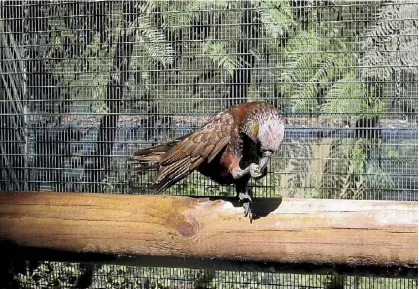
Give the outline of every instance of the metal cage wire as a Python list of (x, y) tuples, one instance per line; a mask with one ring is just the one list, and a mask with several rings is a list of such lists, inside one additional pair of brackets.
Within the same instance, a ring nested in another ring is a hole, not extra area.
[[(33, 286), (32, 276), (37, 276), (40, 284), (46, 286), (56, 280), (66, 280), (60, 283), (61, 288), (82, 288), (87, 285), (84, 276), (94, 273), (89, 288), (180, 288), (184, 289), (195, 288), (262, 288), (283, 289), (306, 288), (357, 288), (361, 289), (380, 288), (390, 288), (397, 289), (417, 287), (417, 279), (411, 278), (391, 278), (356, 276), (329, 274), (331, 275), (280, 273), (265, 273), (224, 271), (216, 270), (205, 270), (178, 268), (121, 266), (111, 265), (99, 265), (51, 262), (40, 262), (37, 269), (19, 273), (17, 278), (25, 285), (29, 287)], [(43, 267), (49, 269), (49, 274), (43, 274)]]
[[(286, 118), (286, 137), (282, 148), (271, 160), (267, 177), (252, 183), (256, 196), (278, 196), (314, 198), (339, 198), (418, 201), (417, 91), (417, 1), (364, 1), (190, 1), (102, 1), (88, 2), (66, 1), (2, 1), (0, 25), (1, 56), (0, 73), (0, 191), (103, 192), (145, 194), (154, 173), (132, 173), (126, 159), (137, 149), (170, 140), (193, 130), (224, 108), (240, 102), (262, 100), (274, 103)], [(234, 195), (230, 188), (217, 185), (195, 172), (182, 182), (167, 190), (165, 194), (188, 195)], [(357, 288), (412, 288), (408, 285), (389, 287), (375, 286)], [(301, 285), (278, 286), (272, 288), (297, 288)], [(327, 288), (322, 285), (311, 287), (306, 282), (306, 288)]]

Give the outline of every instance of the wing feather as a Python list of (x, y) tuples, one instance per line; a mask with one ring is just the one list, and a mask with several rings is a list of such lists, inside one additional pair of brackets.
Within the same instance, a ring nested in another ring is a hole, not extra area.
[(215, 146), (213, 150), (211, 152), (207, 159), (208, 163), (212, 161), (221, 151), (223, 148), (227, 146), (227, 145), (230, 141), (230, 137), (226, 137), (222, 139), (215, 145)]
[(202, 157), (202, 152), (208, 144), (204, 142), (205, 143), (200, 142), (202, 143), (196, 143), (194, 148), (193, 149), (189, 154), (191, 158), (194, 158), (199, 156)]
[(203, 149), (201, 152), (201, 154), (202, 158), (207, 159), (205, 158), (209, 158), (208, 157), (215, 147), (215, 145), (211, 144), (209, 145), (208, 145), (204, 148)]
[(168, 188), (188, 175), (196, 169), (206, 160), (209, 162), (228, 145), (230, 141), (232, 126), (234, 122), (232, 114), (224, 112), (219, 114), (201, 128), (185, 137), (168, 151), (165, 155), (161, 157), (159, 170), (152, 183), (154, 192), (157, 193)]

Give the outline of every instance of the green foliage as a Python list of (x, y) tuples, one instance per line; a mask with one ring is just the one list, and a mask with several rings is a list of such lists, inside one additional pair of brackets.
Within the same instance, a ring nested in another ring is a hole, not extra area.
[(328, 91), (325, 98), (326, 102), (321, 108), (322, 114), (327, 118), (340, 118), (348, 120), (363, 118), (371, 118), (381, 116), (386, 109), (385, 104), (377, 98), (373, 97), (370, 98), (366, 96), (367, 87), (356, 79), (355, 73), (352, 71), (333, 84)]
[[(378, 167), (374, 168), (369, 167), (368, 152), (372, 145), (379, 145), (368, 139), (360, 139), (346, 138), (339, 140), (335, 140), (330, 159), (325, 169), (325, 174), (322, 183), (322, 197), (327, 198), (363, 199), (372, 192), (374, 194), (374, 198), (378, 198), (378, 194), (377, 190), (384, 188), (389, 190), (394, 189), (395, 185), (391, 177)], [(369, 176), (374, 176), (373, 181)]]
[[(116, 48), (115, 45), (109, 47), (102, 44), (100, 40), (100, 32), (95, 33), (91, 42), (86, 44), (86, 34), (66, 26), (65, 22), (63, 17), (54, 17), (47, 20), (52, 30), (51, 35), (52, 45), (43, 52), (43, 58), (48, 59), (52, 55), (62, 53), (64, 49), (64, 38), (83, 44), (79, 46), (84, 48), (79, 57), (75, 57), (64, 52), (65, 59), (54, 59), (49, 62), (47, 66), (60, 83), (64, 91), (63, 95), (67, 94), (75, 106), (80, 104), (84, 106), (90, 106), (92, 113), (106, 113), (106, 106), (100, 101), (104, 99), (112, 65), (112, 57)], [(113, 38), (111, 42), (116, 43), (117, 39), (117, 31), (120, 32), (121, 19), (121, 11), (115, 7), (115, 14), (113, 14), (113, 19), (109, 19), (109, 22), (116, 23), (118, 27), (107, 27), (109, 30), (110, 38)], [(64, 16), (66, 12), (64, 11), (65, 7), (58, 8), (57, 14)]]
[(162, 10), (167, 11), (176, 11), (176, 13), (163, 13), (164, 24), (172, 28), (176, 28), (185, 27), (189, 26), (192, 20), (200, 18), (200, 11), (208, 9), (209, 3), (205, 3), (208, 1), (188, 0), (190, 1), (172, 1), (168, 3), (162, 3)]
[[(283, 51), (286, 57), (286, 61), (285, 65), (280, 67), (282, 70), (279, 80), (281, 93), (289, 97), (293, 105), (294, 112), (305, 113), (311, 113), (328, 112), (331, 106), (335, 106), (339, 100), (339, 108), (345, 113), (352, 113), (348, 108), (356, 107), (359, 111), (366, 96), (362, 87), (356, 79), (354, 69), (349, 68), (355, 63), (356, 57), (355, 53), (350, 53), (348, 48), (342, 42), (338, 45), (331, 43), (331, 40), (327, 38), (319, 38), (317, 34), (313, 31), (309, 32), (302, 31), (296, 37), (289, 40)], [(357, 93), (358, 98), (354, 98), (352, 93)]]
[(398, 3), (390, 4), (383, 5), (376, 16), (376, 21), (367, 32), (365, 38), (362, 42), (362, 50), (365, 52), (360, 60), (361, 76), (363, 80), (388, 80), (392, 78), (393, 72), (397, 69), (404, 70), (417, 75), (417, 68), (412, 64), (418, 62), (418, 55), (417, 51), (418, 43), (418, 24), (418, 14), (417, 3), (405, 3), (403, 6)]
[[(131, 23), (128, 31), (135, 30), (136, 34), (135, 43), (140, 47), (139, 51), (143, 52), (144, 49), (145, 54), (140, 56), (148, 56), (151, 62), (157, 62), (161, 63), (165, 67), (173, 63), (173, 56), (174, 52), (172, 46), (168, 42), (163, 31), (153, 26), (150, 15), (146, 15), (151, 11), (145, 11), (144, 14), (140, 14), (135, 21)], [(152, 67), (147, 67), (150, 69)]]
[[(381, 6), (375, 18), (375, 22), (367, 31), (364, 38), (361, 43), (362, 54), (360, 54), (359, 69), (360, 79), (366, 83), (377, 82), (377, 86), (390, 96), (387, 100), (394, 105), (397, 101), (406, 116), (413, 118), (417, 117), (415, 113), (417, 106), (417, 85), (404, 80), (410, 78), (417, 79), (418, 75), (417, 65), (413, 65), (418, 63), (418, 54), (417, 50), (418, 44), (418, 8), (417, 3), (390, 3)], [(389, 81), (394, 81), (394, 85), (388, 86)]]
[[(318, 40), (314, 34), (302, 32), (297, 37), (289, 40), (287, 45), (284, 50), (286, 57), (286, 62), (283, 67), (279, 82), (281, 83), (280, 90), (283, 95), (288, 95), (293, 105), (293, 110), (297, 112), (314, 112), (318, 110), (318, 106), (316, 98), (318, 88), (317, 85), (328, 81), (324, 68), (329, 68), (333, 69), (333, 65), (328, 65), (323, 53), (320, 53), (323, 40)], [(316, 71), (316, 67), (324, 66), (320, 73)]]
[[(336, 113), (345, 118), (363, 117), (359, 114), (365, 111), (376, 113), (383, 112), (385, 108), (379, 99), (375, 99), (374, 90), (368, 89), (360, 82), (357, 76), (356, 65), (358, 56), (356, 50), (354, 38), (340, 36), (348, 34), (343, 28), (328, 19), (326, 13), (320, 14), (311, 12), (308, 19), (313, 19), (306, 30), (299, 27), (286, 44), (280, 51), (284, 56), (284, 62), (280, 62), (276, 65), (281, 71), (278, 81), (281, 94), (290, 99), (293, 106), (293, 111), (297, 113), (322, 114), (329, 117), (336, 117)], [(355, 17), (351, 14), (344, 11), (345, 17)], [(286, 13), (291, 17), (292, 13)]]
[[(103, 102), (106, 95), (106, 89), (111, 77), (117, 77), (116, 75), (112, 75), (115, 51), (118, 38), (121, 34), (135, 34), (134, 58), (140, 57), (146, 61), (141, 63), (141, 76), (146, 86), (150, 85), (150, 77), (148, 70), (154, 69), (155, 63), (160, 63), (165, 67), (173, 63), (173, 48), (168, 42), (162, 29), (153, 24), (151, 13), (155, 6), (154, 1), (146, 1), (136, 6), (141, 13), (131, 23), (123, 23), (122, 5), (115, 3), (111, 14), (104, 28), (108, 36), (107, 45), (101, 42), (101, 32), (95, 32), (91, 43), (85, 43), (86, 35), (66, 26), (63, 18), (51, 18), (48, 23), (52, 28), (52, 35), (51, 39), (53, 44), (50, 49), (44, 51), (44, 58), (49, 58), (49, 55), (62, 51), (64, 46), (63, 41), (64, 37), (86, 44), (79, 57), (73, 57), (67, 54), (65, 59), (59, 59), (49, 62), (49, 67), (64, 89), (68, 89), (67, 93), (74, 102), (75, 108), (79, 105), (89, 106), (92, 113), (106, 113), (107, 106)], [(65, 11), (57, 10), (58, 15), (64, 15)], [(130, 68), (136, 68), (134, 63), (130, 63)]]
[(43, 261), (31, 274), (28, 270), (25, 274), (17, 274), (16, 280), (21, 284), (21, 288), (34, 288), (33, 285), (40, 286), (36, 288), (64, 288), (66, 287), (71, 288), (77, 283), (77, 278), (80, 274), (80, 270), (77, 264), (66, 263), (62, 263)]
[(110, 265), (102, 265), (98, 270), (97, 274), (104, 277), (103, 279), (93, 278), (93, 284), (88, 288), (116, 288), (120, 289), (137, 288), (150, 288), (157, 289), (180, 288), (187, 288), (185, 286), (189, 286), (188, 288), (207, 288), (209, 289), (217, 287), (209, 285), (214, 275), (214, 271), (210, 270), (177, 269), (146, 267), (120, 266)]
[[(89, 288), (95, 289), (96, 288), (115, 288), (122, 289), (137, 288), (141, 288), (144, 284), (143, 280), (139, 278), (132, 278), (133, 274), (132, 267), (125, 266), (121, 265), (119, 266), (103, 265), (98, 269), (97, 273), (105, 277), (101, 280), (93, 280), (93, 284)], [(152, 288), (158, 288), (157, 286)]]
[(290, 1), (281, 1), (269, 0), (265, 1), (259, 0), (254, 5), (257, 9), (260, 15), (260, 20), (263, 25), (266, 32), (266, 36), (273, 39), (277, 39), (283, 37), (288, 37), (294, 26), (295, 28), (298, 24), (296, 20), (295, 21), (292, 13)]
[(215, 66), (220, 69), (227, 71), (231, 76), (235, 70), (240, 67), (240, 63), (236, 56), (231, 54), (227, 54), (227, 48), (225, 43), (221, 42), (217, 42), (213, 40), (206, 40), (202, 45), (202, 57), (206, 57), (210, 59)]
[[(244, 288), (273, 289), (282, 286), (295, 289), (310, 287), (323, 288), (348, 288), (371, 289), (410, 289), (417, 288), (417, 279), (345, 276), (341, 275), (328, 275), (276, 273), (253, 273), (245, 271), (238, 272), (215, 270), (182, 269), (174, 268), (139, 267), (119, 265), (102, 265), (94, 267), (92, 283), (88, 288), (94, 289), (111, 288), (119, 289), (138, 288), (163, 289), (175, 288), (214, 289), (239, 289)], [(22, 288), (57, 288), (75, 288), (81, 273), (80, 266), (74, 263), (48, 262), (43, 262), (30, 274), (19, 274), (16, 279)]]
[(101, 186), (101, 190), (105, 193), (115, 193), (119, 191), (119, 187), (124, 185), (125, 183), (126, 177), (124, 173), (123, 172), (125, 171), (117, 170), (115, 174), (116, 175), (107, 176), (100, 182)]

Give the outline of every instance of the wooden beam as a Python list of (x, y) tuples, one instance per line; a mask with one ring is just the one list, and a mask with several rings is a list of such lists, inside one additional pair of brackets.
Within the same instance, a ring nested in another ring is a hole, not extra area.
[(237, 202), (203, 198), (133, 195), (72, 193), (48, 193), (28, 192), (4, 193), (0, 193), (0, 239), (24, 246), (74, 252), (92, 252), (148, 256), (239, 260), (248, 261), (359, 265), (413, 266), (418, 264), (418, 202), (368, 201), (312, 199), (256, 199), (254, 211), (263, 217), (257, 219), (251, 224), (243, 215), (243, 211)]

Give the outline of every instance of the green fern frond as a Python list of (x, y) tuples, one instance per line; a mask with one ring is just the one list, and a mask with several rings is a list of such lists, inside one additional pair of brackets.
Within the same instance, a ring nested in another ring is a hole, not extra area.
[(366, 116), (370, 117), (375, 114), (378, 115), (384, 112), (385, 106), (381, 100), (377, 98), (372, 98), (366, 95), (367, 91), (365, 85), (359, 82), (359, 81), (356, 77), (354, 72), (350, 72), (343, 78), (339, 80), (330, 88), (325, 97), (326, 101), (320, 110), (326, 118), (333, 118), (337, 116), (341, 118), (349, 119), (358, 118)]
[[(336, 197), (348, 199), (364, 199), (368, 193), (369, 198), (379, 198), (379, 194), (382, 192), (382, 188), (391, 189), (395, 187), (394, 181), (390, 175), (383, 171), (381, 167), (378, 163), (374, 164), (368, 157), (368, 152), (371, 148), (372, 140), (363, 138), (346, 138), (335, 140), (332, 149), (330, 159), (327, 164), (325, 173), (322, 181), (323, 193), (323, 197)], [(377, 144), (375, 141), (374, 145), (376, 148)]]
[(368, 141), (363, 139), (346, 138), (344, 139), (336, 139), (333, 144), (330, 159), (327, 163), (325, 173), (322, 182), (323, 192), (323, 197), (331, 198), (354, 199), (362, 199), (368, 190), (366, 179), (367, 165), (367, 152), (366, 145)]
[(405, 4), (394, 3), (393, 5), (383, 5), (377, 16), (377, 22), (366, 34), (365, 40), (361, 43), (362, 50), (366, 52), (360, 60), (361, 72), (362, 79), (371, 79), (384, 80), (388, 79), (393, 75), (394, 67), (398, 67), (411, 73), (417, 74), (417, 67), (405, 64), (408, 63), (417, 63), (418, 29), (418, 16), (417, 3)]
[(281, 83), (281, 91), (288, 94), (293, 104), (293, 110), (299, 112), (315, 112), (319, 110), (319, 106), (316, 99), (319, 87), (327, 87), (330, 83), (332, 78), (336, 76), (336, 66), (341, 65), (341, 56), (337, 53), (323, 53), (325, 45), (327, 47), (327, 41), (318, 39), (313, 32), (302, 32), (297, 36), (289, 41), (284, 50), (287, 60), (279, 79)]
[[(169, 2), (169, 7), (165, 7), (163, 11), (170, 11), (170, 13), (163, 13), (164, 24), (172, 28), (177, 28), (186, 27), (190, 25), (191, 21), (195, 19), (199, 19), (201, 15), (200, 11), (209, 11), (214, 8), (214, 4), (220, 5), (221, 7), (225, 6), (225, 1), (206, 1), (191, 0), (187, 1), (173, 1)], [(162, 2), (163, 5), (168, 2)]]
[(231, 75), (236, 69), (240, 67), (240, 63), (235, 56), (227, 53), (227, 48), (225, 44), (220, 42), (217, 42), (209, 40), (204, 42), (201, 47), (203, 56), (208, 58), (212, 61), (214, 65), (225, 70)]
[(364, 96), (363, 86), (357, 80), (354, 73), (352, 71), (343, 78), (339, 80), (330, 88), (325, 97), (326, 101), (324, 105), (322, 106), (321, 111), (325, 116), (332, 118), (338, 116), (346, 118), (358, 117), (359, 113), (360, 113), (366, 110), (365, 103), (363, 100)]
[(151, 12), (155, 9), (158, 4), (158, 1), (150, 0), (145, 0), (147, 1), (142, 1), (138, 3), (136, 7), (139, 12), (142, 13), (147, 14)]
[(294, 112), (315, 113), (319, 112), (321, 104), (324, 100), (319, 101), (320, 98), (324, 98), (324, 94), (330, 89), (335, 81), (344, 77), (348, 73), (354, 73), (354, 63), (356, 63), (356, 54), (349, 52), (344, 42), (340, 41), (335, 41), (328, 38), (319, 39), (318, 35), (312, 30), (307, 31), (303, 31), (288, 41), (287, 45), (283, 50), (286, 60), (285, 65), (279, 68), (283, 70), (279, 78), (280, 86), (280, 91), (291, 99)]
[(297, 23), (294, 19), (291, 6), (289, 1), (257, 1), (256, 6), (261, 8), (256, 9), (260, 16), (260, 20), (264, 27), (268, 36), (275, 39), (283, 36), (291, 30), (291, 28), (297, 25)]
[(137, 28), (136, 41), (143, 45), (148, 55), (154, 60), (156, 60), (163, 64), (164, 66), (173, 63), (174, 50), (170, 44), (166, 39), (164, 34), (162, 30), (155, 28), (151, 23), (149, 16), (140, 15), (135, 22)]
[(317, 88), (315, 84), (311, 84), (303, 85), (305, 84), (300, 84), (295, 87), (296, 93), (292, 94), (290, 98), (293, 104), (293, 110), (296, 111), (300, 112), (304, 111), (306, 113), (313, 113), (317, 111), (318, 111), (318, 105), (314, 96), (317, 92)]

